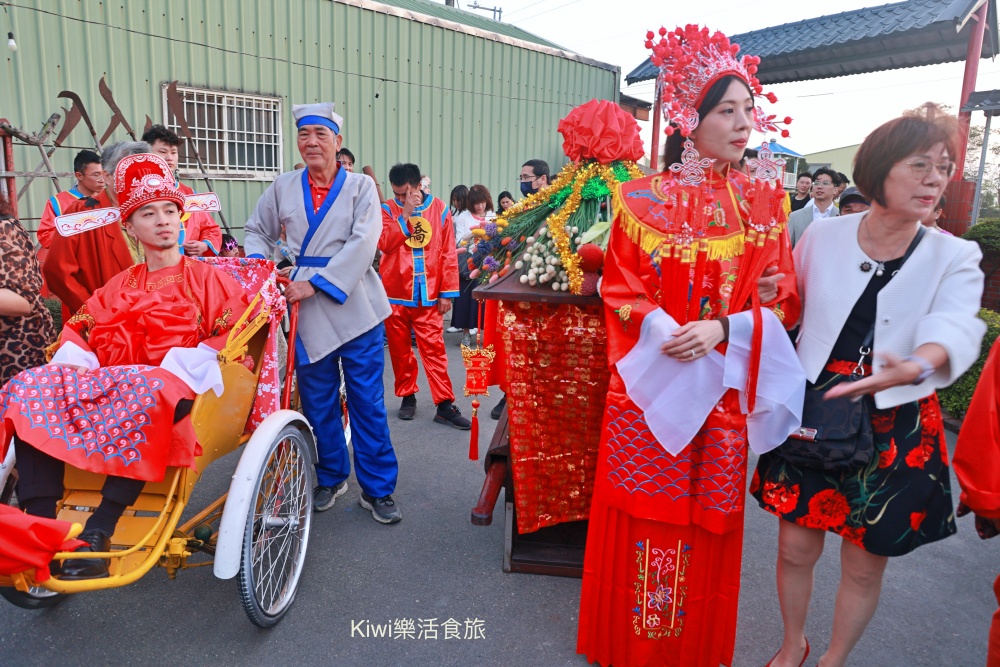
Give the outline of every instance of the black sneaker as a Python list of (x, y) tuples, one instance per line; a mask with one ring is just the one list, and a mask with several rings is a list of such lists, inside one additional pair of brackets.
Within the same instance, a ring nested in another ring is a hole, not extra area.
[(384, 524), (390, 524), (400, 522), (402, 518), (401, 511), (397, 508), (391, 494), (380, 498), (374, 498), (363, 491), (359, 500), (360, 506), (371, 511), (373, 518), (377, 521)]
[[(77, 558), (63, 561), (60, 578), (67, 581), (105, 578), (109, 576), (109, 567), (106, 560), (94, 558)], [(98, 529), (89, 529), (82, 532), (77, 538), (87, 543), (74, 551), (84, 556), (87, 553), (110, 551), (110, 535)]]
[(450, 425), (460, 430), (471, 430), (471, 422), (466, 418), (462, 416), (459, 409), (450, 401), (445, 401), (437, 406), (437, 411), (433, 421), (437, 423)]
[(314, 507), (314, 511), (319, 512), (325, 511), (333, 507), (337, 498), (345, 494), (347, 490), (347, 482), (345, 480), (340, 483), (332, 487), (324, 486), (316, 486), (313, 493)]
[(403, 396), (401, 405), (398, 412), (398, 417), (402, 420), (411, 420), (415, 418), (416, 402), (416, 398), (414, 394)]
[(502, 415), (504, 409), (506, 405), (506, 395), (504, 395), (495, 407), (491, 411), (490, 415), (493, 420), (499, 420)]

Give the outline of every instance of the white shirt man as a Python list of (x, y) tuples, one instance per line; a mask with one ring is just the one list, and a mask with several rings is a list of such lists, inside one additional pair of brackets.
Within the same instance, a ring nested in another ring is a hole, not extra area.
[(815, 220), (838, 216), (839, 212), (833, 201), (836, 190), (835, 181), (837, 180), (836, 173), (826, 168), (820, 168), (814, 175), (812, 190), (813, 197), (808, 204), (798, 211), (793, 212), (789, 217), (788, 228), (791, 242), (794, 247), (802, 236), (809, 225)]

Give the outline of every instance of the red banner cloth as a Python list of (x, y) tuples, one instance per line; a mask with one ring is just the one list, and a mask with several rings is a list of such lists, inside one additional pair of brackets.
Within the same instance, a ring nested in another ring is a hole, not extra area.
[(60, 551), (72, 551), (86, 543), (76, 539), (67, 539), (73, 524), (65, 521), (36, 517), (28, 515), (13, 507), (0, 504), (0, 574), (9, 575), (34, 569), (34, 581), (40, 583), (50, 578), (49, 565), (54, 554)]
[(610, 377), (606, 353), (606, 333), (600, 305), (584, 306), (518, 302), (501, 302), (498, 318), (507, 360), (506, 368), (510, 450), (519, 533), (524, 534), (564, 522), (588, 519), (605, 401)]

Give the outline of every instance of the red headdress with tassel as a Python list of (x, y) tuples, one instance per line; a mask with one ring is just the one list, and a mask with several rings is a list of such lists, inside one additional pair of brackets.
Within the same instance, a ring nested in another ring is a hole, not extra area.
[[(713, 160), (701, 159), (689, 137), (699, 124), (698, 107), (713, 84), (730, 75), (738, 77), (746, 83), (755, 98), (763, 97), (773, 104), (778, 100), (773, 93), (765, 92), (756, 74), (761, 58), (750, 55), (739, 56), (740, 45), (731, 43), (726, 35), (693, 24), (669, 32), (661, 26), (658, 40), (653, 32), (647, 32), (645, 46), (652, 50), (651, 62), (660, 69), (657, 81), (668, 136), (678, 131), (685, 140), (681, 161), (670, 166), (677, 184), (690, 189), (686, 194), (690, 206), (679, 205), (672, 215), (673, 238), (681, 244), (661, 259), (662, 294), (672, 296), (663, 306), (680, 324), (697, 317), (704, 252), (697, 252), (694, 269), (694, 294), (687, 305), (689, 274), (683, 259), (685, 250), (705, 226), (702, 185)], [(746, 396), (749, 413), (754, 411), (762, 341), (762, 315), (756, 284), (772, 254), (765, 248), (779, 242), (786, 216), (783, 207), (785, 195), (780, 183), (783, 161), (776, 160), (765, 141), (757, 159), (751, 161), (753, 189), (748, 198), (750, 206), (740, 276), (733, 288), (732, 303), (751, 304), (754, 322)], [(753, 113), (754, 129), (762, 133), (779, 131), (778, 124), (787, 125), (793, 121), (789, 116), (780, 121), (756, 105)], [(789, 135), (788, 129), (780, 129), (782, 138)]]
[[(657, 84), (661, 97), (662, 113), (668, 122), (665, 132), (669, 135), (677, 131), (687, 138), (699, 123), (697, 108), (712, 85), (726, 75), (736, 75), (746, 82), (755, 97), (763, 96), (774, 104), (778, 99), (772, 92), (765, 93), (756, 75), (760, 57), (750, 55), (739, 56), (739, 45), (730, 43), (728, 37), (720, 32), (711, 33), (708, 29), (692, 24), (669, 32), (663, 26), (658, 30), (659, 38), (651, 31), (647, 32), (645, 46), (652, 50), (651, 62), (660, 69)], [(791, 117), (779, 122), (774, 115), (769, 115), (758, 106), (754, 111), (754, 127), (759, 132), (779, 131), (778, 124), (790, 124)], [(788, 130), (781, 130), (782, 137), (788, 137)]]

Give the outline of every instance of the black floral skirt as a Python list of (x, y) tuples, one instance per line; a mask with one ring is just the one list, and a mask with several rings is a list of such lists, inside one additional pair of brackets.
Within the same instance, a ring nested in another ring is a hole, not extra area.
[[(866, 466), (839, 472), (798, 466), (781, 457), (779, 448), (761, 456), (751, 482), (750, 492), (764, 509), (797, 525), (830, 531), (876, 555), (895, 556), (906, 554), (922, 545), (948, 537), (956, 532), (951, 494), (946, 442), (940, 408), (936, 393), (926, 398), (886, 410), (872, 409), (875, 455)], [(817, 385), (823, 386), (839, 379), (830, 365), (818, 378)]]

